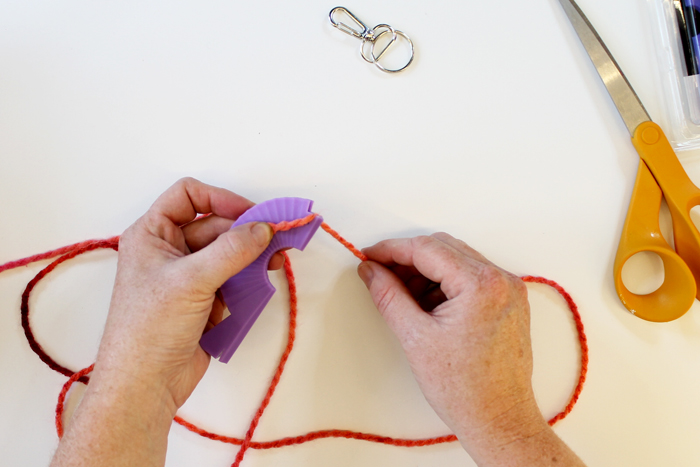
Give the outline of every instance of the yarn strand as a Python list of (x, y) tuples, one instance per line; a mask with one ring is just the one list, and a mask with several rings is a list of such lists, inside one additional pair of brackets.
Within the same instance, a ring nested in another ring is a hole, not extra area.
[(344, 246), (354, 255), (361, 261), (367, 261), (368, 257), (340, 235), (338, 232), (331, 228), (326, 222), (321, 224), (321, 228), (329, 234)]
[(305, 217), (291, 221), (282, 221), (278, 223), (268, 223), (272, 228), (274, 233), (282, 231), (286, 231), (309, 224), (311, 222), (319, 215), (317, 213), (312, 213)]
[(296, 284), (288, 255), (283, 253), (285, 259), (284, 268), (288, 282), (290, 298), (290, 305), (288, 339), (287, 345), (281, 357), (277, 368), (263, 400), (255, 416), (251, 422), (248, 430), (234, 461), (231, 467), (238, 467), (251, 443), (253, 435), (265, 410), (268, 406), (280, 380), (286, 364), (294, 345), (296, 334), (297, 301)]
[[(298, 308), (296, 282), (289, 257), (284, 253), (285, 259), (284, 270), (289, 290), (289, 320), (286, 346), (280, 358), (267, 390), (243, 438), (239, 438), (221, 435), (205, 430), (176, 415), (173, 421), (188, 430), (208, 439), (239, 446), (235, 459), (231, 467), (239, 467), (249, 449), (273, 449), (300, 444), (324, 438), (344, 438), (405, 447), (427, 446), (458, 441), (454, 434), (422, 439), (405, 439), (340, 429), (319, 430), (302, 435), (261, 442), (253, 440), (254, 434), (276, 390), (294, 346), (296, 335)], [(89, 240), (0, 265), (0, 273), (47, 259), (55, 259), (30, 281), (22, 295), (21, 310), (22, 327), (31, 349), (49, 368), (69, 377), (59, 394), (55, 412), (55, 420), (58, 437), (62, 437), (64, 432), (63, 415), (67, 395), (74, 382), (89, 383), (89, 374), (94, 370), (94, 364), (79, 371), (75, 372), (61, 365), (45, 352), (34, 336), (30, 323), (30, 295), (36, 285), (59, 265), (82, 254), (102, 248), (118, 249), (119, 235), (103, 240)], [(564, 418), (570, 413), (580, 396), (588, 371), (588, 346), (580, 313), (576, 304), (563, 287), (551, 280), (534, 276), (522, 276), (524, 282), (544, 284), (554, 288), (564, 299), (572, 314), (578, 336), (581, 353), (579, 379), (565, 408), (547, 422), (552, 425)], [(339, 242), (362, 262), (369, 258), (324, 222), (320, 227)], [(306, 225), (316, 218), (318, 214), (312, 214), (303, 218), (270, 225), (274, 232), (284, 231)]]
[(524, 276), (520, 278), (525, 282), (545, 284), (555, 289), (565, 300), (572, 314), (576, 329), (580, 347), (580, 364), (579, 377), (575, 388), (566, 407), (552, 418), (548, 422), (551, 427), (558, 421), (566, 417), (572, 410), (579, 398), (583, 388), (587, 375), (589, 359), (587, 339), (578, 307), (568, 292), (562, 287), (554, 281), (542, 277), (530, 276)]
[(25, 266), (40, 261), (57, 257), (78, 250), (78, 251), (85, 247), (88, 247), (96, 243), (102, 244), (105, 242), (117, 244), (119, 236), (115, 236), (107, 239), (93, 240), (84, 241), (32, 256), (0, 265), (0, 273), (9, 270)]
[[(30, 324), (29, 317), (29, 299), (32, 291), (39, 281), (52, 271), (60, 264), (79, 255), (96, 249), (107, 248), (118, 249), (118, 241), (116, 236), (112, 238), (100, 241), (96, 240), (75, 244), (74, 249), (60, 256), (37, 274), (28, 284), (22, 295), (21, 308), (21, 324), (30, 347), (39, 358), (50, 368), (68, 377), (72, 377), (74, 372), (57, 363), (53, 358), (48, 355), (34, 337)], [(88, 380), (87, 376), (81, 376), (80, 382), (87, 384)], [(22, 261), (18, 261), (17, 267), (23, 266)]]

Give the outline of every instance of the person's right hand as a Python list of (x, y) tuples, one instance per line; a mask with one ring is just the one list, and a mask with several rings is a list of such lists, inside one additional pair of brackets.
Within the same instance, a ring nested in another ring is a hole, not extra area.
[[(529, 306), (525, 284), (517, 277), (494, 265), (466, 244), (444, 233), (413, 238), (387, 240), (363, 250), (369, 259), (358, 266), (358, 273), (366, 284), (377, 307), (401, 343), (413, 372), (427, 400), (442, 419), (456, 434), (465, 448), (479, 465), (584, 465), (552, 432), (537, 407), (531, 383), (533, 363), (530, 336)], [(532, 463), (522, 463), (527, 457)]]

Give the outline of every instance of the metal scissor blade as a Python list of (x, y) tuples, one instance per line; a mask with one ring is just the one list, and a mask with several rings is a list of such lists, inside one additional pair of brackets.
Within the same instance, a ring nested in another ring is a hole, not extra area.
[(574, 0), (559, 0), (563, 8), (606, 87), (626, 125), (631, 135), (634, 135), (634, 131), (640, 123), (651, 120), (644, 107), (623, 73), (594, 28)]

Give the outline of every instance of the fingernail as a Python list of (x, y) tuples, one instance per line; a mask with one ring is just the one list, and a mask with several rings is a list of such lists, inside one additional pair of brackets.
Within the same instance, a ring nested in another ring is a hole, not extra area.
[(374, 272), (371, 266), (367, 262), (362, 262), (358, 267), (358, 274), (363, 281), (368, 288), (371, 283), (374, 276)]
[(263, 246), (267, 245), (271, 240), (273, 236), (273, 231), (271, 227), (268, 223), (264, 222), (257, 222), (251, 227), (251, 232), (258, 245)]

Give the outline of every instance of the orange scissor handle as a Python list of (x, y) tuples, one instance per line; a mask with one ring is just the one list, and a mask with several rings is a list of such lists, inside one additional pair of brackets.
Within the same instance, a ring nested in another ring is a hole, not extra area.
[[(645, 320), (661, 322), (673, 320), (685, 314), (694, 301), (696, 293), (696, 283), (690, 270), (684, 261), (663, 238), (659, 226), (659, 213), (662, 196), (661, 190), (644, 162), (640, 161), (637, 177), (617, 253), (614, 266), (614, 282), (619, 297), (624, 306), (635, 315)], [(660, 288), (649, 294), (639, 295), (629, 291), (623, 283), (621, 271), (626, 261), (634, 255), (646, 251), (656, 253), (662, 259), (664, 267), (664, 281)]]
[[(639, 125), (635, 131), (632, 140), (641, 158), (638, 173), (614, 266), (615, 285), (622, 303), (638, 317), (652, 321), (670, 321), (683, 315), (692, 305), (697, 293), (696, 283), (700, 280), (700, 234), (690, 218), (690, 209), (700, 203), (700, 191), (688, 177), (660, 127), (651, 121)], [(663, 261), (665, 277), (660, 289), (646, 295), (638, 295), (631, 292), (622, 284), (621, 271), (624, 264), (632, 255), (644, 251), (657, 253)], [(676, 250), (670, 247), (661, 234), (658, 221), (662, 191), (671, 212)]]

